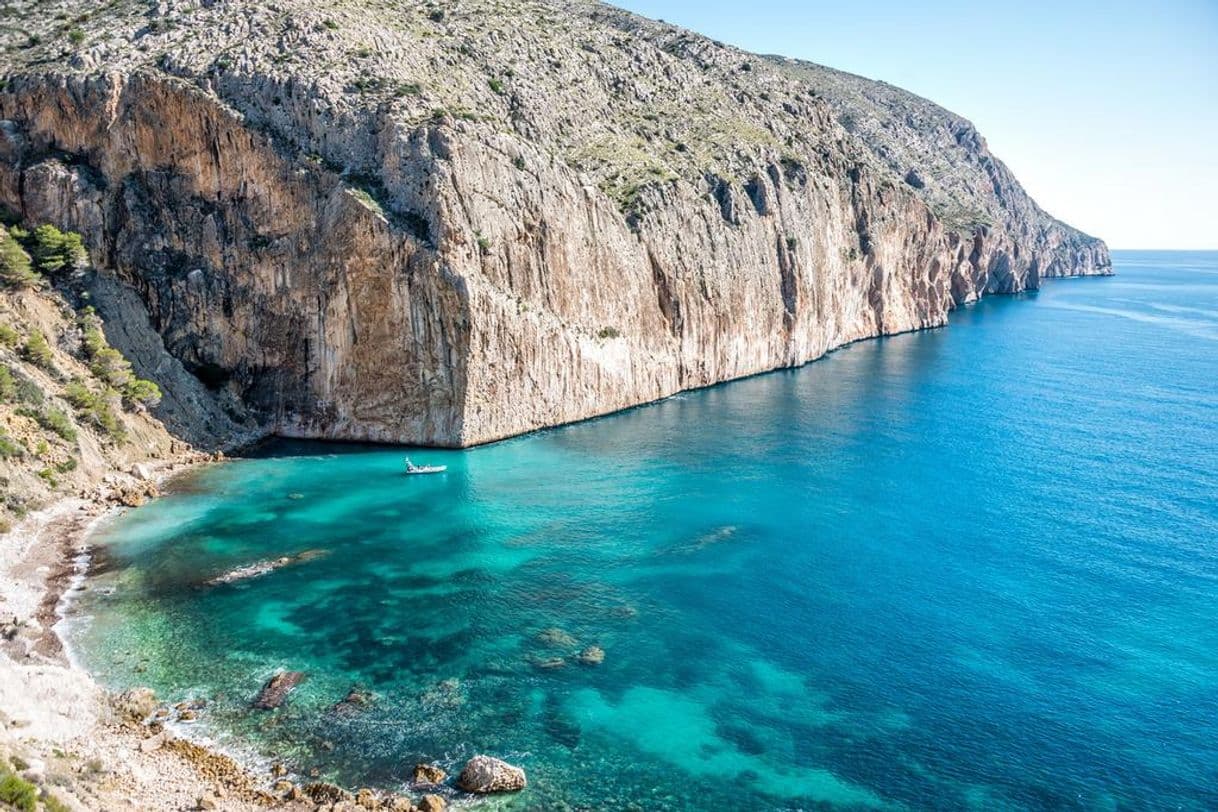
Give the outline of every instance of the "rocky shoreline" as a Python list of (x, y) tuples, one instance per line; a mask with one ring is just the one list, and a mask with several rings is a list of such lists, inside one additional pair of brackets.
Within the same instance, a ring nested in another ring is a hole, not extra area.
[[(446, 774), (433, 764), (414, 767), (411, 795), (367, 789), (349, 790), (305, 776), (294, 781), (286, 766), (276, 761), (256, 768), (202, 742), (180, 735), (172, 721), (193, 721), (197, 707), (163, 705), (147, 688), (112, 694), (100, 686), (72, 659), (56, 629), (87, 566), (90, 533), (110, 515), (156, 494), (163, 480), (217, 458), (192, 451), (156, 468), (114, 477), (87, 498), (68, 498), (29, 516), (0, 538), (0, 763), (34, 786), (48, 809), (220, 809), (233, 811), (273, 808), (312, 810), (376, 809), (438, 812), (449, 805), (443, 794)], [(455, 782), (464, 792), (477, 793), (524, 787), (524, 771), (480, 755)]]

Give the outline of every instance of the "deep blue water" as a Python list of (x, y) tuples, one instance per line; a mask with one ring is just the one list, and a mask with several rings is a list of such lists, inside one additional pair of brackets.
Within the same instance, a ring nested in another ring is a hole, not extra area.
[[(110, 685), (153, 684), (166, 698), (209, 697), (202, 723), (221, 740), (243, 740), (349, 785), (401, 785), (415, 761), (437, 759), (452, 771), (472, 752), (492, 752), (526, 767), (532, 786), (503, 804), (517, 808), (778, 809), (844, 807), (1055, 809), (1218, 809), (1218, 253), (1117, 253), (1115, 278), (1051, 281), (1037, 294), (988, 300), (953, 314), (950, 328), (854, 345), (810, 366), (688, 394), (623, 414), (465, 452), (419, 451), (415, 460), (449, 465), (444, 477), (402, 478), (401, 450), (280, 444), (274, 456), (216, 466), (178, 481), (175, 493), (106, 526), (104, 568), (81, 599), (73, 636), (82, 660)], [(279, 668), (306, 670), (310, 678), (278, 712), (253, 713), (247, 705), (264, 679)], [(236, 566), (308, 550), (327, 553), (239, 584), (207, 587), (203, 582)], [(364, 712), (340, 715), (331, 708), (356, 683), (377, 696)], [(578, 665), (573, 655), (593, 643), (607, 653), (601, 666)]]

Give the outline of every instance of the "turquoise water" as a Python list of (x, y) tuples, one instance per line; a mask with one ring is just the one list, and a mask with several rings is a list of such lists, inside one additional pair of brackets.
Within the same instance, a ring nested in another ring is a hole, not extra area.
[[(810, 366), (692, 393), (619, 415), (466, 452), (415, 451), (415, 461), (449, 465), (444, 477), (401, 477), (401, 450), (283, 443), (262, 458), (236, 461), (181, 479), (172, 494), (105, 527), (98, 574), (80, 600), (73, 636), (81, 660), (111, 685), (151, 684), (166, 698), (208, 697), (202, 723), (220, 740), (248, 742), (349, 785), (401, 785), (416, 761), (437, 759), (451, 770), (476, 751), (497, 754), (528, 769), (530, 789), (502, 803), (514, 808), (785, 809), (822, 807), (1092, 809), (1218, 808), (1218, 254), (1120, 253), (1114, 278), (1050, 282), (1039, 294), (989, 300), (954, 313), (951, 328), (854, 345)], [(307, 671), (308, 679), (278, 712), (252, 713), (249, 702), (268, 675), (282, 668)], [(243, 564), (311, 550), (324, 552), (252, 580), (215, 587), (205, 582)], [(359, 713), (333, 710), (354, 684), (376, 697)], [(603, 665), (579, 665), (573, 656), (589, 644), (604, 648)]]

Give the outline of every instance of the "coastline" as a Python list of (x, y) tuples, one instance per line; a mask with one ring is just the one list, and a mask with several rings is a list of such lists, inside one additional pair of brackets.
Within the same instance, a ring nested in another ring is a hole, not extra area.
[(174, 809), (219, 808), (235, 810), (266, 808), (276, 800), (257, 788), (274, 780), (252, 774), (223, 753), (157, 731), (134, 714), (130, 694), (111, 695), (74, 661), (59, 634), (71, 594), (83, 580), (88, 560), (88, 537), (100, 522), (138, 501), (137, 495), (152, 495), (165, 479), (210, 462), (213, 456), (192, 452), (135, 475), (114, 476), (91, 495), (68, 497), (29, 515), (0, 538), (0, 736), (0, 755), (20, 773), (69, 809)]
[(158, 701), (149, 689), (136, 688), (117, 694), (104, 688), (76, 661), (60, 632), (69, 619), (72, 594), (85, 583), (90, 562), (90, 537), (100, 523), (155, 496), (166, 480), (223, 459), (223, 455), (188, 450), (168, 460), (137, 465), (130, 474), (113, 473), (91, 493), (67, 497), (27, 516), (0, 539), (0, 774), (8, 767), (70, 810), (176, 810), (217, 809), (235, 812), (273, 808), (333, 812), (361, 809), (439, 812), (448, 804), (438, 795), (423, 795), (417, 805), (406, 795), (362, 789), (357, 793), (302, 777), (298, 786), (286, 767), (273, 759), (242, 757), (213, 745), (204, 737), (183, 735), (171, 721), (184, 710)]

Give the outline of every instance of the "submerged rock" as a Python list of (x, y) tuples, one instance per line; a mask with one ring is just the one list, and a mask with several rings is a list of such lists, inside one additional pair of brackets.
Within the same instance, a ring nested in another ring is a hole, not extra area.
[(581, 664), (591, 666), (600, 665), (605, 660), (605, 652), (601, 647), (593, 645), (588, 647), (581, 651), (577, 658)]
[(289, 693), (297, 687), (303, 680), (305, 676), (303, 672), (295, 671), (284, 671), (276, 674), (269, 679), (255, 699), (253, 705), (256, 709), (269, 710), (279, 707), (286, 699)]
[(435, 785), (443, 783), (447, 777), (447, 773), (439, 767), (432, 764), (420, 763), (415, 765), (412, 778), (412, 782), (417, 785)]
[(336, 714), (342, 716), (349, 716), (362, 712), (375, 700), (374, 693), (357, 686), (353, 686), (341, 702), (336, 703), (332, 710)]
[(212, 586), (230, 584), (262, 576), (287, 566), (307, 562), (325, 556), (328, 551), (312, 549), (298, 554), (260, 561), (239, 567), (208, 580), (207, 585)]
[(429, 707), (438, 708), (456, 709), (464, 705), (466, 700), (461, 688), (459, 680), (452, 678), (444, 680), (437, 685), (426, 690), (420, 697), (423, 704)]
[(287, 556), (272, 560), (260, 561), (252, 564), (239, 567), (209, 580), (208, 585), (219, 585), (228, 584), (261, 576), (288, 565), (292, 559)]
[(457, 780), (457, 786), (464, 791), (472, 793), (483, 794), (518, 791), (526, 788), (527, 782), (524, 770), (499, 759), (485, 755), (476, 755), (467, 762)]
[(537, 634), (537, 640), (544, 645), (555, 647), (571, 648), (577, 645), (576, 639), (562, 628), (552, 627), (543, 630)]
[(550, 658), (532, 658), (531, 661), (534, 667), (543, 670), (555, 670), (563, 668), (566, 664), (566, 660), (561, 657), (554, 657)]
[(639, 614), (637, 608), (627, 604), (622, 604), (611, 609), (610, 613), (613, 617), (627, 620), (636, 618)]

